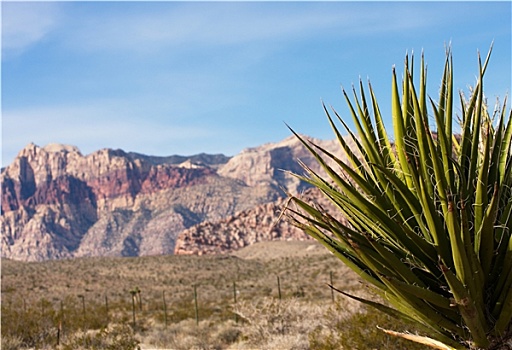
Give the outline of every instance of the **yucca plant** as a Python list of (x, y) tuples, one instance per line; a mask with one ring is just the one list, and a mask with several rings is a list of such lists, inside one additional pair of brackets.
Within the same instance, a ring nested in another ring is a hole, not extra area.
[[(386, 332), (440, 349), (509, 349), (512, 342), (512, 160), (511, 153), (512, 119), (505, 102), (489, 114), (483, 88), (483, 79), (492, 49), (483, 63), (478, 55), (479, 72), (477, 81), (468, 99), (460, 93), (460, 112), (454, 111), (452, 50), (447, 50), (438, 101), (427, 97), (426, 70), (423, 55), (421, 59), (419, 82), (413, 79), (413, 57), (406, 56), (401, 89), (393, 67), (391, 91), (391, 113), (394, 135), (394, 143), (385, 129), (381, 112), (370, 83), (367, 95), (361, 82), (351, 98), (343, 91), (357, 133), (352, 132), (343, 119), (332, 108), (332, 113), (324, 106), (328, 120), (348, 160), (345, 164), (338, 156), (294, 133), (315, 157), (325, 173), (323, 176), (304, 165), (305, 175), (294, 175), (318, 189), (330, 199), (340, 213), (332, 213), (297, 196), (291, 196), (286, 211), (292, 222), (321, 243), (371, 285), (386, 302), (382, 303), (342, 293), (400, 319), (413, 322), (424, 334), (408, 334), (391, 331)], [(347, 139), (341, 135), (338, 120), (348, 133)], [(348, 148), (348, 138), (355, 142), (355, 149)], [(458, 122), (461, 132), (453, 132)]]

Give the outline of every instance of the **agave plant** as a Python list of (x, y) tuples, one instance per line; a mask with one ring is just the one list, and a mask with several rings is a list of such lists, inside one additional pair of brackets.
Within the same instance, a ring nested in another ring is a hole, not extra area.
[[(413, 56), (406, 55), (402, 84), (398, 86), (395, 68), (392, 74), (391, 103), (394, 143), (385, 129), (381, 112), (370, 83), (366, 94), (361, 81), (358, 89), (353, 88), (353, 99), (343, 90), (357, 133), (353, 132), (335, 110), (324, 107), (327, 117), (347, 161), (293, 132), (315, 157), (325, 173), (321, 175), (304, 165), (305, 175), (295, 175), (318, 189), (331, 200), (340, 213), (332, 213), (297, 196), (291, 196), (286, 211), (292, 222), (321, 243), (371, 285), (384, 301), (380, 303), (338, 291), (400, 319), (412, 322), (426, 335), (388, 332), (439, 349), (508, 349), (512, 342), (512, 152), (512, 113), (507, 111), (506, 99), (489, 114), (483, 89), (483, 79), (492, 49), (483, 63), (478, 55), (479, 70), (478, 79), (468, 99), (460, 93), (460, 116), (454, 112), (452, 51), (447, 49), (438, 102), (427, 96), (426, 71), (423, 55), (421, 59), (419, 82), (413, 78)], [(356, 145), (355, 150), (348, 147), (347, 139), (351, 139)], [(348, 133), (347, 138), (342, 136), (339, 122)], [(453, 132), (458, 123), (461, 132)]]

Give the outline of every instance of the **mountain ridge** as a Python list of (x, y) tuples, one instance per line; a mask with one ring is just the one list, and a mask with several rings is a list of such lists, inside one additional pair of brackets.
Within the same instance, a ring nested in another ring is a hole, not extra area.
[[(317, 170), (319, 166), (295, 137), (290, 137), (282, 141), (246, 149), (232, 157), (202, 153), (198, 155), (159, 157), (105, 148), (84, 156), (76, 146), (52, 144), (41, 147), (31, 143), (22, 149), (14, 161), (2, 170), (1, 176), (2, 196), (1, 209), (2, 257), (30, 261), (91, 256), (134, 256), (168, 254), (198, 254), (219, 253), (235, 249), (233, 245), (214, 249), (198, 248), (201, 240), (189, 240), (187, 245), (181, 244), (196, 227), (216, 227), (223, 232), (214, 233), (219, 237), (229, 234), (248, 244), (255, 241), (286, 237), (302, 239), (287, 227), (272, 236), (261, 234), (255, 240), (254, 229), (240, 221), (275, 216), (276, 206), (289, 193), (298, 193), (308, 188), (289, 172), (301, 172), (297, 159)], [(335, 150), (335, 141), (313, 140), (326, 149)], [(220, 224), (224, 221), (234, 220), (238, 225), (230, 227)], [(211, 229), (204, 233), (213, 244), (219, 240), (211, 237)]]

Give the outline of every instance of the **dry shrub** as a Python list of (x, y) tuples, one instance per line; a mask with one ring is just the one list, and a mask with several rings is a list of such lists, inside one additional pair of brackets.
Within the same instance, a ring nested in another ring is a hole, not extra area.
[[(332, 308), (334, 304), (324, 305), (316, 305), (298, 298), (281, 300), (270, 298), (267, 298), (252, 302), (244, 301), (239, 303), (236, 307), (236, 312), (244, 321), (242, 332), (245, 343), (238, 345), (238, 349), (248, 348), (287, 349), (310, 349), (308, 334), (318, 328), (326, 327), (326, 323), (333, 323), (332, 319), (325, 318), (326, 313)], [(356, 310), (358, 306), (352, 302), (344, 300), (336, 305), (342, 315), (349, 315)]]
[(189, 319), (166, 327), (154, 327), (144, 337), (143, 343), (156, 347), (177, 350), (210, 350), (225, 349), (231, 344), (237, 341), (240, 336), (240, 331), (232, 321), (214, 323), (206, 321), (202, 321), (197, 325), (195, 320)]
[(317, 327), (309, 333), (309, 345), (311, 349), (320, 350), (346, 349), (353, 350), (393, 349), (400, 350), (425, 350), (431, 348), (399, 338), (385, 334), (379, 327), (386, 329), (414, 332), (414, 328), (372, 308), (363, 308), (358, 312), (351, 314), (346, 314), (337, 306), (329, 309), (322, 317), (322, 324)]
[(80, 350), (84, 349), (91, 350), (134, 350), (139, 349), (138, 345), (139, 341), (137, 340), (133, 331), (128, 325), (115, 325), (98, 331), (78, 332), (67, 338), (59, 349), (66, 350)]
[(2, 334), (1, 340), (1, 344), (0, 349), (7, 350), (20, 350), (25, 348), (23, 345), (23, 340), (21, 337), (17, 336), (3, 336)]

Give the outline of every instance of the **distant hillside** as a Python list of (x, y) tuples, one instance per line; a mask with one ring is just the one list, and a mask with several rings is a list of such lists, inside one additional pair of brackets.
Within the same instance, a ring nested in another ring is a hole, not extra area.
[[(294, 136), (282, 141), (248, 149), (233, 157), (203, 154), (186, 157), (180, 156), (156, 157), (105, 148), (85, 156), (74, 146), (53, 144), (41, 147), (31, 143), (20, 151), (15, 160), (3, 170), (1, 175), (2, 197), (1, 207), (2, 257), (30, 261), (88, 256), (135, 256), (173, 254), (175, 250), (187, 254), (229, 251), (262, 240), (304, 238), (290, 226), (278, 226), (273, 234), (267, 235), (269, 224), (280, 210), (285, 192), (298, 193), (308, 188), (287, 172), (303, 173), (297, 159), (318, 170), (316, 162)], [(337, 147), (334, 141), (314, 140), (325, 148), (335, 151)], [(242, 242), (222, 246), (219, 239)], [(201, 240), (209, 243), (201, 248)], [(176, 247), (177, 238), (180, 244)]]

